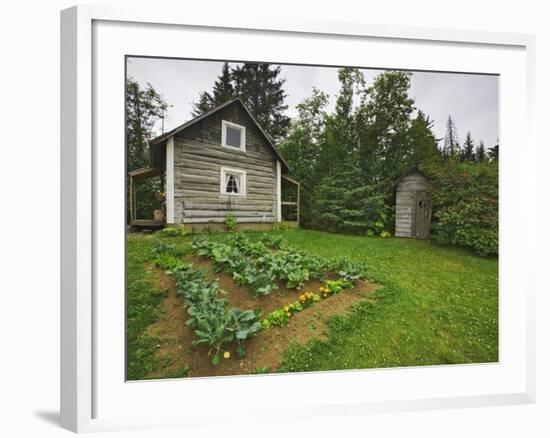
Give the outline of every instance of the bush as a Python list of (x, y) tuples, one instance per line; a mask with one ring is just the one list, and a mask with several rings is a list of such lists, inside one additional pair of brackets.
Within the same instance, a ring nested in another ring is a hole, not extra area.
[(458, 245), (471, 248), (478, 254), (484, 256), (498, 254), (498, 164), (486, 162), (478, 163), (459, 162), (453, 159), (428, 163), (423, 169), (431, 179), (430, 186), (433, 215), (431, 231), (434, 240), (441, 243)]
[(237, 220), (234, 214), (230, 213), (228, 213), (225, 218), (225, 226), (227, 230), (231, 232), (236, 230), (237, 226)]
[(312, 213), (312, 227), (332, 232), (342, 232), (356, 234), (380, 235), (391, 227), (393, 222), (392, 208), (386, 204), (386, 195), (382, 189), (374, 185), (365, 184), (364, 179), (359, 169), (343, 170), (322, 179), (313, 194)]

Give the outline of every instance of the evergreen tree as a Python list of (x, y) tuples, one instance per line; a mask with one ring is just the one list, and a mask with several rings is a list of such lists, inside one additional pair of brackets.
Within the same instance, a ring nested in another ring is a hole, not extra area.
[(449, 114), (449, 116), (447, 121), (447, 125), (442, 154), (445, 157), (450, 157), (455, 155), (460, 149), (458, 136), (456, 128), (453, 120)]
[(240, 98), (260, 125), (273, 140), (280, 141), (286, 136), (290, 123), (290, 118), (284, 114), (288, 107), (285, 103), (286, 94), (282, 88), (286, 80), (279, 77), (281, 70), (280, 66), (274, 67), (269, 64), (249, 63), (239, 64), (232, 70), (226, 61), (221, 72), (214, 84), (211, 92), (205, 91), (200, 93), (198, 102), (194, 104), (193, 116), (198, 116), (236, 97)]
[(236, 97), (231, 70), (227, 61), (222, 65), (222, 71), (215, 82), (213, 88), (212, 93), (206, 92), (207, 91), (200, 93), (198, 102), (194, 104), (193, 116), (196, 117)]
[(476, 149), (476, 151), (475, 158), (477, 162), (483, 162), (486, 158), (486, 152), (485, 148), (484, 143), (483, 141), (480, 141), (478, 146)]
[(218, 79), (214, 84), (214, 86), (212, 94), (213, 100), (216, 106), (234, 98), (236, 96), (235, 91), (233, 84), (232, 73), (230, 68), (228, 62), (224, 62), (222, 69), (222, 72)]
[(192, 117), (196, 117), (210, 110), (216, 106), (213, 103), (213, 98), (210, 93), (204, 91), (199, 94), (199, 100), (193, 104)]
[(380, 234), (385, 231), (391, 208), (387, 207), (384, 202), (384, 193), (379, 191), (375, 185), (368, 185), (363, 182), (363, 175), (358, 166), (340, 169), (332, 175), (322, 178), (316, 187), (312, 207), (313, 227), (335, 232), (344, 232), (358, 234), (363, 234), (368, 231), (374, 234)]
[(439, 156), (438, 142), (432, 130), (434, 122), (419, 109), (417, 116), (412, 121), (408, 131), (409, 140), (411, 143), (412, 159), (412, 163), (417, 165), (429, 159)]
[(245, 63), (238, 66), (233, 70), (232, 75), (234, 82), (235, 93), (244, 103), (263, 129), (276, 141), (280, 141), (286, 136), (290, 123), (290, 118), (283, 113), (289, 107), (285, 103), (286, 95), (284, 91), (283, 86), (286, 80), (279, 77), (281, 70), (280, 66), (274, 67), (269, 64), (249, 63)]
[(461, 155), (462, 161), (474, 161), (476, 152), (475, 151), (475, 145), (473, 140), (471, 136), (471, 132), (469, 131), (468, 130), (462, 151)]
[(490, 147), (487, 154), (491, 162), (498, 162), (499, 154), (498, 155), (499, 147), (498, 141), (497, 144), (491, 148)]

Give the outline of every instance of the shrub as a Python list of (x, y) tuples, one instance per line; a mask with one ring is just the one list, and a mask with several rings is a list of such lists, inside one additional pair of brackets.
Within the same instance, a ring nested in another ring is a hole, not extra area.
[(425, 165), (423, 169), (427, 175), (431, 178), (430, 187), (433, 215), (431, 231), (434, 240), (441, 243), (457, 245), (471, 248), (478, 254), (483, 256), (498, 254), (498, 164), (487, 162), (478, 163), (460, 162), (453, 159), (438, 161)]
[(313, 194), (312, 213), (312, 227), (332, 232), (342, 232), (356, 234), (380, 235), (384, 231), (391, 227), (392, 221), (392, 208), (386, 204), (386, 194), (381, 188), (374, 185), (366, 184), (359, 169), (341, 170), (334, 174), (321, 179)]
[(237, 220), (234, 214), (230, 213), (228, 213), (225, 218), (225, 221), (224, 221), (226, 229), (231, 232), (231, 231), (235, 231), (237, 226)]

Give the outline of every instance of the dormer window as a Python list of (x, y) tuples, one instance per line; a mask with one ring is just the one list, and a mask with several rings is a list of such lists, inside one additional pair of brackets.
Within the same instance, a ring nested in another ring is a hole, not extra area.
[(244, 126), (238, 125), (228, 121), (222, 120), (222, 135), (221, 146), (227, 147), (244, 151), (246, 150), (246, 129)]

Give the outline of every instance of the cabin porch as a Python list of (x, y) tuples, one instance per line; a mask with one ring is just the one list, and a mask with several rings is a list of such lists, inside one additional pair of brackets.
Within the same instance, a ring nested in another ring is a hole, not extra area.
[[(164, 226), (165, 222), (165, 212), (164, 199), (160, 195), (163, 186), (162, 171), (158, 168), (149, 167), (134, 170), (128, 173), (129, 179), (129, 196), (128, 200), (129, 204), (130, 220), (129, 222), (130, 226), (138, 228), (160, 228)], [(152, 205), (152, 211), (148, 214), (144, 214), (138, 207), (137, 201), (138, 199), (137, 190), (139, 185), (149, 181), (149, 185), (154, 177), (160, 181), (156, 181), (160, 192), (150, 193), (151, 198), (150, 201)]]

